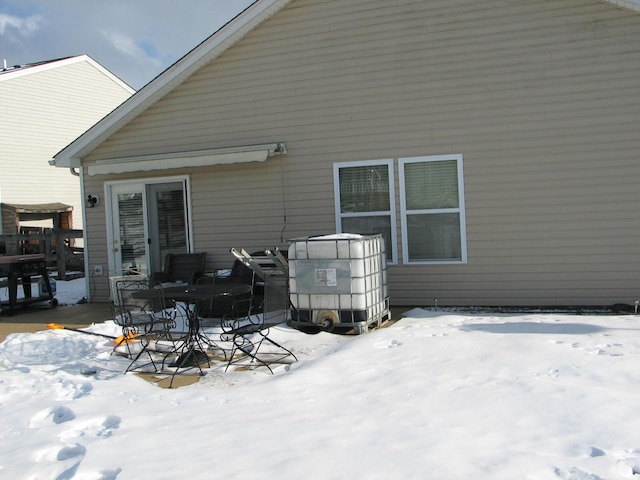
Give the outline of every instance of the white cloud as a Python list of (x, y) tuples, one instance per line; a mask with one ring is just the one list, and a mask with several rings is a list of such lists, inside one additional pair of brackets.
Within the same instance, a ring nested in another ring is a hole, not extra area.
[(107, 30), (102, 30), (101, 33), (113, 46), (117, 50), (134, 59), (147, 61), (159, 68), (162, 66), (161, 62), (147, 54), (147, 53), (143, 48), (139, 46), (134, 38), (128, 35), (118, 32)]
[(190, 0), (186, 3), (173, 0), (111, 0), (102, 2), (81, 0), (0, 0), (0, 53), (13, 64), (22, 64), (82, 54), (87, 54), (137, 90), (192, 49), (255, 0)]
[(8, 33), (8, 29), (16, 30), (20, 35), (25, 36), (32, 34), (39, 29), (44, 20), (41, 15), (35, 15), (24, 18), (21, 18), (5, 14), (0, 14), (0, 35), (4, 35)]

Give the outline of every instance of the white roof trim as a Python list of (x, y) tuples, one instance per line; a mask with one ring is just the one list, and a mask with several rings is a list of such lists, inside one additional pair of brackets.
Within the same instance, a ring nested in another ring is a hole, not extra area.
[(604, 3), (612, 4), (613, 5), (630, 10), (640, 12), (640, 3), (636, 0), (600, 0)]
[(27, 66), (23, 68), (19, 68), (14, 71), (6, 72), (0, 75), (0, 82), (7, 81), (53, 69), (59, 68), (81, 62), (85, 62), (97, 69), (115, 83), (131, 94), (135, 93), (135, 90), (100, 64), (87, 55), (80, 55), (78, 56), (66, 58), (43, 63), (39, 65)]
[(218, 57), (255, 28), (284, 8), (294, 0), (256, 0), (253, 4), (188, 53), (69, 145), (54, 156), (54, 166), (66, 168), (80, 166), (80, 160), (121, 127), (139, 115), (154, 103), (183, 82), (200, 68)]
[(235, 163), (258, 162), (263, 162), (276, 153), (286, 154), (286, 149), (283, 143), (268, 144), (184, 152), (100, 160), (87, 168), (90, 176), (106, 174), (118, 174), (141, 171), (163, 170), (167, 169), (200, 167)]

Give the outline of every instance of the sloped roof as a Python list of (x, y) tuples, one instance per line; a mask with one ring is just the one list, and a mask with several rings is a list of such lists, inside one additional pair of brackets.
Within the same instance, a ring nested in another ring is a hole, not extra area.
[[(113, 134), (183, 82), (203, 66), (221, 55), (254, 29), (290, 4), (294, 0), (257, 0), (252, 4), (162, 73), (72, 143), (56, 154), (50, 163), (58, 167), (73, 168), (80, 166), (80, 160)], [(601, 0), (601, 2), (640, 12), (640, 0)]]
[(132, 94), (136, 91), (100, 64), (87, 55), (74, 56), (42, 61), (33, 63), (3, 67), (0, 71), (0, 82), (11, 80), (24, 76), (39, 73), (51, 69), (63, 67), (77, 63), (86, 62), (126, 90)]
[(256, 0), (256, 1), (154, 79), (112, 112), (73, 142), (55, 155), (52, 164), (58, 167), (79, 167), (81, 158), (93, 150), (111, 135), (182, 83), (203, 66), (218, 57), (249, 33), (292, 2), (294, 0)]
[(73, 57), (63, 57), (65, 58), (55, 59), (49, 60), (26, 64), (20, 64), (11, 66), (7, 66), (5, 59), (2, 69), (0, 69), (0, 75), (4, 75), (13, 73), (18, 72), (25, 72), (26, 70), (45, 65), (49, 65), (64, 60), (66, 60)]

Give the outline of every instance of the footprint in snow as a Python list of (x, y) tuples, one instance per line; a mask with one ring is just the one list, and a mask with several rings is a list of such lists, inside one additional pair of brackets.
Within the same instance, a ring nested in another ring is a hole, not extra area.
[(575, 467), (566, 470), (555, 468), (555, 473), (560, 479), (565, 480), (605, 480), (605, 479), (595, 474), (589, 473)]
[(77, 444), (66, 445), (51, 447), (39, 450), (34, 453), (34, 458), (37, 463), (46, 465), (40, 468), (29, 477), (29, 479), (51, 478), (56, 479), (69, 479), (73, 478), (86, 453), (86, 449), (83, 445)]
[(635, 476), (640, 475), (640, 459), (636, 458), (629, 459), (619, 460), (616, 466), (617, 470), (622, 473), (629, 476)]
[(374, 345), (375, 347), (380, 349), (389, 348), (394, 348), (400, 346), (401, 344), (402, 343), (397, 340), (391, 340), (387, 341), (383, 341), (377, 342)]
[(52, 424), (50, 423), (59, 424), (73, 420), (75, 416), (74, 412), (69, 408), (65, 406), (57, 406), (42, 410), (35, 414), (31, 419), (30, 424), (30, 429), (39, 428)]
[(625, 355), (619, 351), (615, 351), (615, 349), (622, 346), (621, 344), (602, 344), (597, 346), (596, 345), (596, 350), (592, 353), (596, 355), (619, 356)]
[(107, 438), (111, 436), (114, 430), (118, 428), (121, 422), (121, 418), (115, 415), (110, 415), (105, 417), (97, 417), (74, 425), (70, 428), (59, 435), (59, 438), (63, 441), (67, 442), (78, 438), (86, 436)]
[(640, 476), (640, 449), (635, 449), (633, 450), (627, 451), (618, 455), (619, 459), (616, 464), (616, 471), (628, 477), (639, 478), (636, 476)]
[(74, 400), (85, 396), (89, 394), (93, 388), (92, 384), (89, 382), (79, 382), (63, 380), (57, 386), (57, 401)]
[(114, 468), (116, 469), (105, 470), (98, 472), (91, 476), (87, 476), (86, 478), (90, 478), (94, 480), (116, 480), (117, 476), (121, 473), (122, 469), (120, 468)]

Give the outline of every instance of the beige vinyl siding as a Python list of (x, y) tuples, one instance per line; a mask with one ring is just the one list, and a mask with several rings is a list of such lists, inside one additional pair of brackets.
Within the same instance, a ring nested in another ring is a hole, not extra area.
[(100, 204), (96, 207), (85, 210), (85, 249), (89, 255), (89, 262), (86, 266), (89, 277), (87, 297), (92, 301), (110, 301), (110, 293), (107, 279), (109, 275), (99, 276), (93, 276), (93, 269), (95, 265), (103, 265), (103, 273), (111, 274), (108, 270), (107, 251), (111, 246), (107, 244), (107, 229), (105, 221), (104, 213), (108, 208), (105, 204), (105, 193), (102, 179), (98, 180), (98, 177), (90, 177), (85, 174), (83, 177), (84, 181), (85, 193), (100, 196)]
[[(91, 155), (88, 160), (284, 141), (289, 155), (267, 159), (266, 163), (198, 169), (191, 178), (196, 248), (212, 252), (209, 267), (230, 264), (229, 246), (252, 248), (277, 245), (297, 236), (335, 231), (332, 163), (389, 158), (397, 158), (449, 154), (463, 154), (466, 207), (468, 263), (459, 265), (395, 265), (388, 268), (391, 302), (400, 305), (458, 305), (603, 305), (630, 303), (639, 296), (640, 225), (637, 220), (640, 137), (637, 133), (640, 102), (640, 15), (592, 0), (533, 1), (415, 0), (391, 1), (349, 0), (297, 0), (115, 134)], [(285, 209), (287, 222), (281, 242)]]
[(0, 201), (7, 203), (24, 203), (29, 204), (55, 202), (61, 202), (73, 206), (74, 228), (83, 229), (82, 202), (80, 195), (80, 180), (66, 169), (54, 168), (47, 163), (54, 155), (130, 96), (131, 92), (109, 78), (86, 60), (40, 71), (39, 67), (32, 67), (36, 73), (27, 73), (11, 77), (5, 73), (0, 84)]

